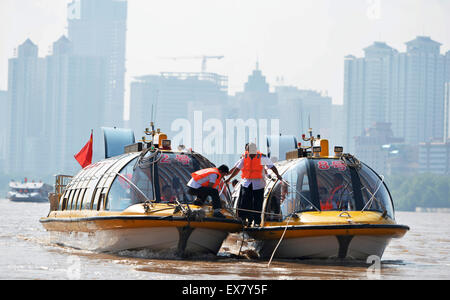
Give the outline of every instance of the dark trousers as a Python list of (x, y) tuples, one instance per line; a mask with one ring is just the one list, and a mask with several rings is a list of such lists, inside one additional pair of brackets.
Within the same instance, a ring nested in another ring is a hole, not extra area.
[(239, 215), (242, 220), (247, 220), (250, 224), (253, 220), (255, 224), (259, 225), (261, 222), (261, 214), (264, 197), (264, 189), (254, 190), (251, 183), (248, 188), (243, 187), (241, 188), (240, 203), (239, 208), (256, 211), (257, 212), (239, 211)]
[(210, 187), (201, 187), (197, 189), (191, 188), (189, 187), (188, 193), (195, 196), (200, 199), (203, 203), (204, 203), (209, 195), (212, 199), (212, 201), (213, 209), (220, 209), (221, 207), (219, 192), (217, 189)]

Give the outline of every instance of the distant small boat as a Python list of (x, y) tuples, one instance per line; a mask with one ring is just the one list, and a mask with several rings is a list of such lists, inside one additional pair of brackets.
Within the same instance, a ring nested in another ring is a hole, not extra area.
[(7, 197), (10, 201), (17, 202), (48, 202), (48, 195), (52, 190), (52, 186), (49, 185), (42, 182), (30, 182), (26, 180), (23, 182), (11, 181), (9, 184), (10, 191), (8, 192)]

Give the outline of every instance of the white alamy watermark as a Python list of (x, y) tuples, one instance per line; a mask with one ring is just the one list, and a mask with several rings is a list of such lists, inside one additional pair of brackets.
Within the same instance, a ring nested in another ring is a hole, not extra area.
[(79, 257), (75, 256), (69, 256), (67, 259), (68, 268), (66, 270), (66, 275), (69, 280), (80, 280), (81, 278), (81, 261)]
[(367, 17), (372, 20), (377, 20), (381, 19), (381, 0), (367, 0)]
[(366, 263), (370, 265), (366, 271), (367, 278), (373, 280), (377, 280), (381, 279), (381, 259), (379, 256), (375, 255), (372, 255), (367, 258)]
[[(225, 121), (213, 118), (209, 119), (205, 119), (202, 111), (195, 111), (193, 117), (193, 121), (185, 119), (177, 119), (172, 122), (171, 126), (171, 130), (176, 133), (172, 140), (172, 145), (183, 145), (187, 148), (191, 148), (200, 153), (207, 154), (228, 154), (232, 155), (243, 153), (246, 143), (255, 143), (261, 151), (267, 151), (267, 138), (270, 136), (280, 136), (280, 123), (279, 119), (250, 119), (246, 120), (240, 119), (226, 119)], [(273, 141), (270, 145), (270, 151), (273, 156), (279, 157), (279, 144), (277, 139), (273, 139)]]

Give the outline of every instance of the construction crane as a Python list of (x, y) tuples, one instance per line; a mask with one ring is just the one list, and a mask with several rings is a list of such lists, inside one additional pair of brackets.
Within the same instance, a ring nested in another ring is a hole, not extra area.
[(204, 55), (202, 56), (195, 56), (177, 57), (163, 57), (163, 59), (179, 60), (194, 59), (201, 59), (202, 61), (202, 68), (201, 66), (202, 73), (205, 73), (207, 68), (207, 61), (210, 59), (215, 59), (219, 60), (224, 58), (224, 56), (208, 56)]

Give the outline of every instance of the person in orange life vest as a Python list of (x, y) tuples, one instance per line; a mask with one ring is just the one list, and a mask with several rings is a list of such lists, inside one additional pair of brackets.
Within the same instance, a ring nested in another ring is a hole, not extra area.
[(176, 196), (173, 193), (172, 189), (170, 185), (165, 185), (161, 190), (162, 193), (161, 198), (161, 202), (164, 203), (175, 203)]
[[(256, 144), (250, 143), (246, 149), (247, 150), (240, 160), (236, 163), (230, 176), (225, 182), (226, 183), (230, 182), (241, 170), (242, 172), (242, 178), (241, 195), (239, 203), (239, 208), (246, 209), (239, 211), (239, 216), (250, 224), (254, 222), (255, 225), (259, 225), (261, 221), (261, 213), (264, 196), (265, 180), (266, 173), (264, 167), (271, 169), (280, 181), (282, 178), (279, 174), (277, 168), (275, 167), (270, 159), (258, 151)], [(251, 210), (254, 212), (249, 212), (244, 210)]]
[(210, 168), (197, 171), (191, 174), (192, 178), (187, 184), (188, 188), (188, 193), (198, 197), (192, 204), (202, 206), (209, 195), (210, 197), (211, 195), (214, 212), (214, 217), (218, 217), (222, 218), (226, 217), (221, 213), (221, 205), (219, 193), (219, 190), (223, 185), (221, 181), (223, 177), (229, 174), (229, 168), (225, 165), (223, 165), (218, 168)]
[(347, 208), (350, 201), (350, 195), (348, 191), (345, 187), (344, 178), (341, 174), (338, 173), (333, 176), (333, 183), (332, 187), (333, 187), (325, 201), (321, 201), (321, 208), (323, 211), (336, 210), (340, 209)]

